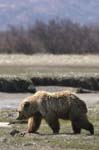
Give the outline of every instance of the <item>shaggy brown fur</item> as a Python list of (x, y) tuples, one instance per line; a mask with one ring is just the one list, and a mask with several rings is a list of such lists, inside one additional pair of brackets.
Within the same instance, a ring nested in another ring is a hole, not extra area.
[(74, 94), (70, 92), (65, 91), (59, 92), (51, 93), (44, 91), (39, 91), (32, 96), (28, 97), (21, 102), (18, 109), (19, 115), (18, 119), (22, 119), (29, 118), (28, 121), (28, 132), (35, 132), (38, 130), (41, 123), (41, 119), (44, 118), (53, 131), (53, 133), (58, 133), (60, 128), (59, 120), (57, 119), (71, 120), (72, 126), (72, 128), (75, 134), (80, 133), (82, 128), (90, 131), (91, 134), (94, 134), (94, 129), (92, 124), (88, 121), (87, 114), (87, 108), (85, 103), (81, 100)]

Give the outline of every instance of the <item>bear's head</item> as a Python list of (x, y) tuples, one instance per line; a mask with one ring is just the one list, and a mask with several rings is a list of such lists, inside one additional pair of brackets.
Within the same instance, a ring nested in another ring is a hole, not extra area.
[(33, 113), (34, 115), (37, 111), (37, 103), (36, 102), (31, 100), (32, 99), (26, 99), (24, 100), (20, 103), (18, 108), (17, 111), (18, 113), (17, 120), (20, 120), (27, 119), (33, 116)]

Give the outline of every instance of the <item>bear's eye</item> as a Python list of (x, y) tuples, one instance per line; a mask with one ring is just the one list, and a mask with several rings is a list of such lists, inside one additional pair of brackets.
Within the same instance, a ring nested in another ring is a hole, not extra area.
[(25, 102), (24, 107), (24, 108), (28, 108), (30, 105), (30, 103), (29, 102)]

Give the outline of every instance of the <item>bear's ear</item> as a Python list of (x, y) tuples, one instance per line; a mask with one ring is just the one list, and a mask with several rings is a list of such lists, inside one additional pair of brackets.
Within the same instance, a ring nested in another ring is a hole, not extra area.
[(24, 107), (24, 108), (28, 108), (30, 106), (30, 102), (25, 102)]

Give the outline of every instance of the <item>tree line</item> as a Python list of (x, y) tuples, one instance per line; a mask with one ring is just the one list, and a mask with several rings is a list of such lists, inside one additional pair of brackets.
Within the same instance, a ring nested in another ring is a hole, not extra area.
[(78, 23), (73, 22), (70, 20), (65, 19), (61, 20), (60, 20), (53, 19), (48, 22), (47, 23), (43, 21), (38, 20), (32, 25), (25, 28), (23, 26), (19, 27), (12, 26), (10, 25), (8, 29), (4, 31), (0, 31), (0, 53), (9, 53), (7, 54), (18, 53), (30, 54), (41, 53), (62, 54), (81, 54), (92, 53), (94, 54), (99, 53), (99, 25), (96, 24), (82, 25)]

